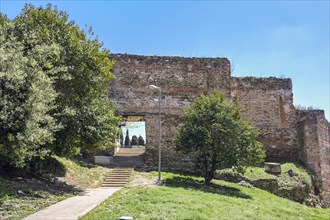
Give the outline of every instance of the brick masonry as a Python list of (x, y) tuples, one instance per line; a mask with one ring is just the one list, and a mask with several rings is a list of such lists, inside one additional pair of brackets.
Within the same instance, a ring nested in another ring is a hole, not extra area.
[(147, 87), (152, 84), (162, 88), (162, 105), (161, 109), (162, 127), (162, 162), (166, 164), (185, 164), (190, 159), (185, 155), (181, 155), (175, 152), (173, 140), (185, 107), (189, 106), (192, 100), (202, 94), (206, 94), (215, 90), (221, 90), (228, 99), (238, 104), (241, 110), (242, 116), (258, 129), (260, 133), (260, 139), (267, 153), (266, 161), (298, 161), (304, 163), (314, 171), (316, 176), (316, 184), (324, 197), (324, 202), (330, 205), (330, 165), (329, 122), (325, 119), (323, 111), (301, 111), (296, 109), (293, 104), (292, 83), (291, 79), (245, 77), (241, 78), (231, 76), (231, 69), (229, 60), (225, 58), (195, 58), (148, 56), (121, 54), (115, 54), (111, 57), (116, 62), (112, 70), (116, 77), (109, 85), (111, 91), (109, 97), (119, 103), (125, 102), (123, 109), (123, 115), (139, 115), (144, 116), (146, 124), (146, 158), (149, 163), (156, 164), (158, 159), (157, 155), (158, 143), (158, 103), (152, 99), (158, 98), (158, 91)]

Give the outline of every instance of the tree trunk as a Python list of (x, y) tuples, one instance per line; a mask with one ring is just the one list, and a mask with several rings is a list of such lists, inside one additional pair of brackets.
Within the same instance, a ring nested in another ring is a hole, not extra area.
[(205, 182), (203, 182), (207, 185), (209, 185), (211, 182), (214, 176), (214, 173), (216, 169), (216, 161), (214, 158), (212, 161), (211, 168), (209, 172), (206, 172), (205, 177), (204, 176)]
[(204, 159), (204, 174), (205, 184), (208, 184), (206, 183), (208, 176), (208, 168), (207, 157), (205, 154)]

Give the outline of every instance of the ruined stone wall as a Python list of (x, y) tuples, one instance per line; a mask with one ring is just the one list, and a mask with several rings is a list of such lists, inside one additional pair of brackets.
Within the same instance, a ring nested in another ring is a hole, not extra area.
[(233, 77), (231, 83), (231, 98), (240, 108), (243, 118), (248, 121), (259, 130), (260, 136), (260, 140), (263, 144), (267, 154), (266, 160), (271, 161), (297, 161), (299, 149), (297, 142), (297, 127), (296, 110), (293, 105), (293, 101), (292, 84), (291, 79), (267, 78), (261, 78), (249, 77), (239, 78)]
[(267, 161), (298, 161), (306, 164), (316, 173), (316, 184), (323, 192), (326, 202), (330, 203), (330, 169), (329, 124), (324, 117), (324, 113), (313, 111), (308, 113), (296, 110), (293, 105), (292, 83), (290, 79), (243, 77), (245, 78), (231, 77), (229, 61), (225, 58), (192, 58), (174, 57), (142, 56), (122, 54), (116, 54), (111, 56), (116, 62), (112, 71), (116, 75), (116, 79), (110, 83), (110, 98), (118, 103), (123, 103), (123, 115), (143, 115), (146, 122), (146, 158), (149, 163), (156, 164), (158, 160), (158, 103), (152, 99), (158, 98), (158, 91), (153, 90), (147, 85), (155, 85), (162, 88), (162, 105), (161, 109), (162, 127), (162, 162), (166, 164), (183, 164), (188, 161), (186, 157), (175, 152), (173, 141), (177, 127), (180, 123), (184, 108), (190, 105), (193, 99), (202, 94), (206, 94), (214, 90), (219, 90), (240, 107), (242, 116), (258, 129), (260, 133), (260, 140), (267, 152)]
[(310, 111), (299, 111), (299, 118), (300, 119), (299, 126), (299, 141), (301, 149), (302, 158), (304, 162), (309, 168), (315, 172), (315, 182), (316, 186), (322, 193), (323, 201), (328, 208), (330, 205), (330, 124), (325, 118), (323, 110), (314, 110)]
[(192, 58), (172, 57), (142, 56), (122, 54), (116, 54), (112, 57), (116, 63), (112, 71), (116, 75), (116, 79), (109, 86), (111, 91), (109, 96), (111, 99), (120, 103), (125, 102), (123, 106), (123, 114), (128, 115), (144, 115), (146, 122), (146, 156), (149, 162), (153, 162), (157, 156), (158, 142), (158, 102), (154, 102), (154, 98), (158, 98), (158, 91), (148, 87), (148, 85), (154, 85), (159, 86), (162, 90), (162, 104), (161, 108), (162, 122), (162, 133), (163, 163), (172, 162), (181, 162), (184, 157), (175, 153), (173, 142), (176, 128), (183, 113), (183, 108), (189, 106), (192, 100), (200, 95), (216, 89), (221, 89), (228, 97), (230, 94), (230, 62), (225, 58)]

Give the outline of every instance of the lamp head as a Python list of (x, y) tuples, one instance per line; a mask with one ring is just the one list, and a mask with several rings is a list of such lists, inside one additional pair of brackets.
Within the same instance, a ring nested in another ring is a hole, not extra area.
[(153, 85), (152, 85), (147, 86), (154, 89), (158, 89), (159, 91), (160, 87)]

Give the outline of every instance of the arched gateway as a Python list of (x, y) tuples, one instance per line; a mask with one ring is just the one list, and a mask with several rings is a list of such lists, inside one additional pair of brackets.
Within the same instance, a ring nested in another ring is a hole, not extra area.
[(229, 60), (225, 58), (191, 58), (175, 57), (143, 56), (123, 54), (115, 54), (111, 57), (116, 61), (112, 71), (116, 75), (116, 79), (110, 83), (110, 98), (118, 103), (123, 103), (123, 116), (139, 116), (144, 118), (146, 129), (146, 158), (149, 163), (157, 164), (158, 134), (158, 103), (153, 100), (158, 97), (158, 91), (150, 89), (148, 85), (156, 85), (162, 89), (162, 104), (161, 108), (162, 126), (162, 161), (166, 164), (185, 163), (185, 157), (174, 151), (173, 139), (183, 113), (183, 108), (189, 105), (194, 98), (202, 94), (206, 94), (214, 90), (220, 90), (230, 99), (240, 106), (243, 117), (257, 127), (261, 133), (260, 140), (264, 145), (267, 152), (267, 160), (278, 161), (299, 161), (304, 163), (317, 173), (317, 184), (324, 192), (325, 196), (330, 204), (330, 170), (329, 163), (330, 157), (329, 130), (329, 122), (325, 119), (323, 110), (313, 111), (301, 111), (296, 109), (293, 104), (292, 84), (291, 79), (243, 77), (245, 78), (231, 77), (231, 69)]

